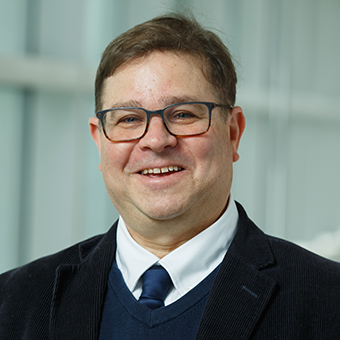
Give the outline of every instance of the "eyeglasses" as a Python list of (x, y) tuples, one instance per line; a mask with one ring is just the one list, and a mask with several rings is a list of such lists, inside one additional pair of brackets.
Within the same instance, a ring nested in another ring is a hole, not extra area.
[(180, 137), (193, 136), (203, 134), (209, 130), (211, 123), (211, 114), (213, 109), (220, 107), (231, 109), (232, 105), (218, 104), (210, 102), (186, 102), (169, 105), (160, 110), (152, 111), (137, 107), (121, 107), (109, 109), (97, 112), (96, 116), (100, 119), (104, 134), (109, 141), (116, 142), (126, 142), (140, 139), (146, 134), (151, 116), (156, 115), (160, 115), (167, 130), (172, 135)]

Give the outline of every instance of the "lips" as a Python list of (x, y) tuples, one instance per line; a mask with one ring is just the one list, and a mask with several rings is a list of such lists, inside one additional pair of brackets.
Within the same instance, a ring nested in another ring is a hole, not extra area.
[(145, 169), (139, 172), (144, 175), (155, 174), (162, 174), (172, 172), (177, 172), (182, 170), (184, 169), (178, 166), (165, 166), (167, 167), (155, 168), (151, 168)]

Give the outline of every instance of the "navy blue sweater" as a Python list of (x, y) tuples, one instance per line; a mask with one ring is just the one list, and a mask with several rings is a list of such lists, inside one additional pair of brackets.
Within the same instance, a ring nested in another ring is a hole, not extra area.
[(202, 316), (208, 297), (211, 288), (218, 269), (215, 269), (209, 276), (193, 289), (184, 296), (170, 305), (153, 310), (146, 307), (138, 302), (129, 290), (126, 285), (119, 269), (114, 262), (110, 273), (100, 329), (99, 340), (124, 339), (152, 340), (183, 339), (188, 340), (195, 339)]

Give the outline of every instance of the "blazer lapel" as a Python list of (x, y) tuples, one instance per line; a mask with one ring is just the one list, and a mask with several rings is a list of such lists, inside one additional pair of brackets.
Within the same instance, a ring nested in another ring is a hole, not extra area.
[[(115, 252), (115, 225), (89, 253), (86, 248), (90, 248), (91, 241), (87, 244), (83, 244), (79, 250), (82, 261), (78, 264), (72, 265), (62, 265), (57, 268), (51, 312), (50, 331), (50, 339), (56, 340), (73, 339), (92, 340), (98, 338), (101, 313), (106, 291), (108, 274), (111, 267)], [(85, 258), (82, 257), (86, 254)]]
[(209, 296), (208, 301), (201, 322), (197, 337), (197, 339), (249, 339), (250, 336), (275, 290), (276, 282), (272, 278), (260, 271), (274, 264), (274, 258), (265, 236), (247, 217), (242, 207), (238, 205), (240, 215), (237, 233), (222, 263)]

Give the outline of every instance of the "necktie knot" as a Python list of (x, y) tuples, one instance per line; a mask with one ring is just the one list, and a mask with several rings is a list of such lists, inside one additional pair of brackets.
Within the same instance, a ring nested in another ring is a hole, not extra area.
[(157, 265), (150, 268), (143, 274), (142, 279), (142, 293), (138, 301), (143, 304), (149, 308), (154, 309), (164, 306), (164, 299), (166, 294), (170, 287), (172, 282), (170, 277), (167, 271), (161, 266)]

